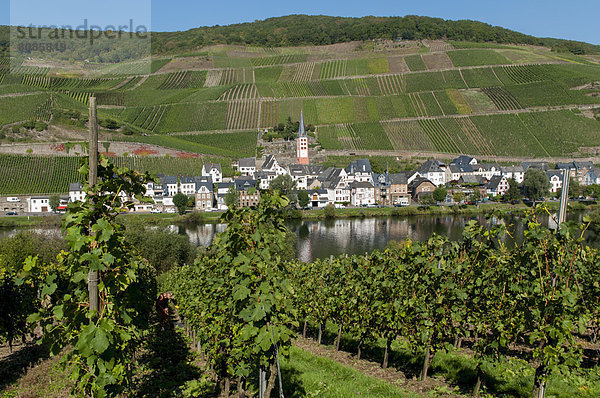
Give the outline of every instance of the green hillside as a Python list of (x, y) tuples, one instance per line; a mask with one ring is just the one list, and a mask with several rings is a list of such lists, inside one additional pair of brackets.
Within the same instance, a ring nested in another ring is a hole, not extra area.
[[(306, 123), (316, 125), (316, 136), (323, 154), (362, 151), (386, 156), (396, 152), (406, 157), (418, 152), (438, 152), (445, 155), (461, 154), (526, 158), (541, 157), (576, 157), (590, 152), (589, 147), (600, 147), (600, 85), (600, 65), (591, 57), (556, 52), (544, 47), (425, 39), (405, 41), (364, 41), (331, 46), (275, 47), (270, 48), (238, 45), (220, 45), (203, 47), (200, 52), (161, 56), (152, 60), (152, 73), (143, 75), (135, 61), (112, 66), (108, 76), (104, 67), (76, 73), (26, 64), (12, 69), (0, 67), (0, 125), (5, 125), (0, 140), (4, 143), (11, 141), (11, 125), (29, 120), (43, 120), (52, 124), (66, 122), (52, 116), (58, 110), (72, 109), (85, 114), (89, 95), (97, 95), (102, 126), (118, 127), (110, 136), (113, 141), (143, 142), (195, 153), (231, 158), (255, 155), (258, 132), (284, 122), (290, 117), (297, 121), (303, 108)], [(82, 127), (86, 119), (78, 119)]]

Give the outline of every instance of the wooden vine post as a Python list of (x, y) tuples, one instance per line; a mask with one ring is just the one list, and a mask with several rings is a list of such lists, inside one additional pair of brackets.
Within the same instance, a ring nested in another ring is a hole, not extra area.
[[(97, 118), (96, 97), (90, 97), (89, 100), (89, 187), (92, 188), (97, 182), (98, 147), (98, 129)], [(97, 315), (99, 312), (99, 295), (98, 290), (99, 276), (98, 271), (90, 270), (88, 276), (88, 285), (90, 310), (94, 311)], [(94, 198), (87, 198), (91, 201)]]

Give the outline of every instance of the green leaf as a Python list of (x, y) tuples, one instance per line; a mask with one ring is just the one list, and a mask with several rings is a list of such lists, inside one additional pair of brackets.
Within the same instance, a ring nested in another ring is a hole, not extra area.
[(237, 301), (240, 301), (245, 299), (252, 292), (246, 286), (240, 285), (238, 285), (234, 288), (233, 293), (233, 299)]
[(109, 345), (109, 341), (107, 333), (101, 328), (97, 328), (96, 331), (95, 336), (92, 341), (91, 344), (94, 349), (98, 354), (102, 354), (108, 347)]

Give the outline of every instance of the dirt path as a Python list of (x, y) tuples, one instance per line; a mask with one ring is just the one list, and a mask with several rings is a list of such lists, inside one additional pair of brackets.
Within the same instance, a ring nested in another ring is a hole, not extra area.
[(520, 163), (524, 161), (530, 161), (534, 160), (540, 162), (558, 163), (563, 162), (571, 162), (575, 159), (578, 161), (590, 161), (596, 164), (600, 163), (600, 156), (568, 157), (521, 157), (499, 156), (481, 155), (461, 153), (447, 153), (428, 151), (402, 150), (322, 150), (320, 153), (327, 156), (390, 156), (397, 157), (401, 159), (427, 158), (449, 159), (461, 155), (465, 155), (472, 156), (478, 159), (483, 159), (487, 161), (506, 162), (511, 162)]
[(19, 93), (15, 93), (0, 95), (0, 99), (4, 98), (19, 97), (36, 95), (46, 93), (46, 92), (41, 91), (37, 91), (35, 92)]
[[(73, 141), (78, 143), (67, 153), (65, 145), (65, 141), (60, 142), (42, 143), (5, 144), (0, 146), (0, 153), (18, 155), (55, 156), (79, 156), (85, 152), (81, 147), (80, 143), (85, 140)], [(182, 155), (203, 156), (189, 152), (144, 143), (124, 142), (109, 142), (108, 153), (111, 156), (133, 156), (156, 157), (164, 157), (168, 155), (172, 157), (178, 157)], [(106, 154), (107, 152), (102, 142), (100, 142), (100, 153)]]

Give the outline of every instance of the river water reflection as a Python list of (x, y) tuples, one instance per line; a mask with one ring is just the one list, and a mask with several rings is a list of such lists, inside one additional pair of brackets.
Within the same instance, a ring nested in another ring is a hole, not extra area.
[[(520, 217), (508, 216), (501, 220), (494, 218), (488, 219), (484, 216), (447, 215), (443, 216), (429, 216), (361, 218), (309, 221), (305, 220), (288, 221), (288, 227), (297, 235), (296, 244), (298, 258), (303, 261), (311, 261), (317, 258), (325, 258), (331, 255), (350, 254), (362, 254), (378, 249), (384, 249), (390, 241), (403, 241), (409, 239), (416, 241), (423, 241), (429, 239), (434, 233), (447, 236), (452, 240), (460, 240), (465, 226), (469, 221), (474, 220), (486, 225), (501, 222), (505, 222), (509, 227), (513, 236), (520, 242), (523, 234), (523, 224)], [(223, 224), (210, 224), (186, 229), (173, 227), (180, 232), (188, 234), (192, 243), (198, 246), (208, 246), (212, 241), (217, 233), (221, 232), (227, 227)], [(594, 234), (588, 233), (587, 237), (590, 245), (599, 246)], [(555, 224), (550, 217), (546, 217), (540, 221), (546, 226), (555, 227)], [(574, 221), (579, 221), (581, 215), (573, 213), (569, 218)], [(513, 244), (509, 236), (505, 236), (506, 244)]]
[[(409, 239), (415, 241), (423, 241), (429, 239), (434, 233), (448, 237), (452, 240), (461, 240), (465, 225), (473, 219), (485, 225), (501, 222), (505, 222), (518, 242), (523, 238), (523, 223), (519, 216), (507, 216), (501, 220), (495, 218), (487, 219), (482, 215), (445, 215), (443, 216), (427, 216), (360, 218), (325, 220), (294, 220), (287, 223), (290, 230), (296, 234), (296, 248), (298, 258), (303, 261), (311, 261), (317, 258), (325, 258), (342, 254), (363, 254), (377, 249), (384, 250), (391, 240), (399, 242)], [(197, 246), (209, 246), (217, 234), (225, 230), (226, 224), (204, 224), (192, 227), (172, 226), (168, 228), (174, 232), (188, 235), (191, 243)], [(588, 244), (594, 247), (600, 247), (600, 240), (594, 232), (587, 232), (585, 236)], [(0, 229), (0, 237), (16, 234), (19, 229)], [(581, 222), (582, 213), (573, 212), (569, 214), (569, 221)], [(543, 225), (554, 228), (556, 224), (547, 216), (540, 219)], [(60, 233), (57, 229), (51, 230), (33, 229), (37, 232), (56, 234)], [(510, 237), (506, 236), (504, 241), (509, 245), (513, 244)]]

